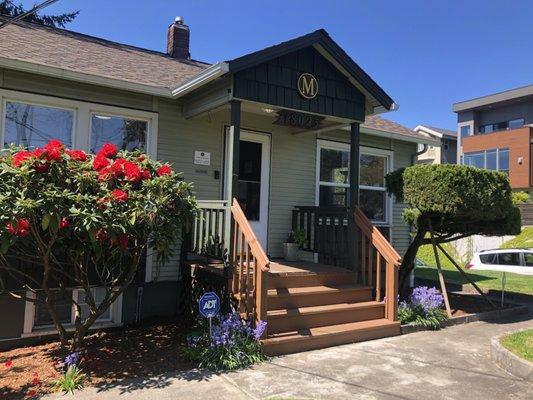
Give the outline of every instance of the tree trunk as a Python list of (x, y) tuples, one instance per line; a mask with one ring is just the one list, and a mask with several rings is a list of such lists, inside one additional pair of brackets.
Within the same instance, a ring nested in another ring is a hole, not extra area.
[(409, 289), (408, 284), (409, 276), (414, 269), (416, 257), (420, 246), (422, 245), (424, 239), (427, 232), (426, 226), (425, 222), (419, 221), (419, 226), (416, 233), (403, 258), (400, 266), (399, 273), (399, 283), (400, 293), (402, 298), (406, 298), (408, 294)]

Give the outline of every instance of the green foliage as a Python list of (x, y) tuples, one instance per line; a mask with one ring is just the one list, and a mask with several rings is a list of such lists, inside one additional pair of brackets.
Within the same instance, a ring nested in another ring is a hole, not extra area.
[(501, 342), (503, 346), (518, 356), (526, 360), (533, 362), (533, 329), (529, 329), (527, 330), (519, 331), (506, 336), (501, 339)]
[(514, 237), (514, 238), (507, 241), (501, 245), (501, 248), (533, 248), (533, 227), (526, 227), (522, 229), (521, 233)]
[(409, 224), (416, 226), (420, 217), (430, 217), (434, 228), (439, 234), (469, 234), (498, 235), (518, 233), (520, 228), (520, 214), (518, 209), (512, 205), (511, 190), (507, 176), (502, 173), (466, 166), (445, 164), (435, 165), (428, 165), (420, 164), (391, 173), (387, 177), (387, 187), (389, 192), (404, 200), (412, 209), (404, 213), (404, 217)]
[(86, 376), (79, 367), (74, 365), (69, 367), (66, 371), (53, 385), (55, 390), (64, 392), (65, 394), (70, 393), (74, 394), (74, 390), (81, 390), (84, 385), (84, 381), (86, 380)]
[(520, 191), (516, 192), (512, 192), (512, 200), (513, 204), (520, 204), (525, 203), (529, 201), (530, 197), (528, 193), (523, 191)]
[(441, 309), (434, 309), (426, 313), (419, 307), (407, 307), (401, 304), (398, 309), (398, 317), (401, 324), (406, 324), (424, 327), (430, 329), (439, 330), (443, 322), (447, 320), (447, 314)]
[(267, 324), (260, 321), (254, 329), (248, 322), (242, 320), (237, 312), (213, 319), (212, 336), (211, 336), (208, 325), (204, 323), (198, 332), (194, 332), (188, 336), (185, 354), (188, 359), (199, 363), (199, 367), (214, 371), (230, 371), (244, 368), (268, 359), (263, 355), (259, 339), (263, 334)]
[[(57, 15), (43, 15), (39, 13), (34, 13), (23, 18), (24, 21), (33, 22), (52, 27), (59, 27), (64, 28), (69, 23), (73, 21), (78, 15), (80, 11), (76, 11)], [(22, 4), (14, 4), (12, 0), (0, 0), (0, 14), (2, 14), (14, 17), (21, 15), (28, 11)]]
[[(436, 266), (435, 254), (433, 248), (431, 244), (426, 244), (428, 245), (423, 245), (418, 249), (417, 258), (422, 263), (427, 266)], [(454, 246), (450, 243), (445, 243), (441, 245), (449, 255), (451, 255), (454, 260), (460, 264), (464, 264), (471, 260), (463, 260), (459, 255)], [(439, 258), (442, 268), (451, 270), (455, 270), (455, 268), (451, 262), (444, 254), (439, 248), (438, 250)]]
[(298, 244), (300, 248), (303, 248), (307, 241), (306, 233), (305, 230), (301, 229), (296, 231), (295, 231), (293, 236), (294, 238), (294, 242)]

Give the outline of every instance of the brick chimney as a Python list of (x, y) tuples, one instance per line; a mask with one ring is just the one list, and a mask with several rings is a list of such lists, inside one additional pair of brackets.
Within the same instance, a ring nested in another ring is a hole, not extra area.
[(189, 27), (184, 24), (183, 18), (178, 16), (175, 19), (174, 23), (170, 25), (168, 29), (167, 40), (167, 52), (171, 57), (179, 59), (190, 59), (190, 53), (189, 49), (190, 35)]

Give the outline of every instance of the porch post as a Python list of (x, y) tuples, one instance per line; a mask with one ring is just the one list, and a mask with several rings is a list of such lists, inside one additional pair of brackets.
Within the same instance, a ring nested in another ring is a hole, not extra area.
[(229, 200), (231, 201), (237, 197), (238, 189), (239, 159), (240, 161), (240, 134), (241, 112), (241, 102), (233, 99), (230, 103), (230, 115), (231, 120), (230, 131), (230, 143), (232, 156), (231, 165), (231, 180), (228, 184), (228, 188), (230, 188), (230, 193)]
[(357, 228), (354, 216), (355, 211), (359, 205), (359, 168), (360, 134), (360, 124), (356, 122), (351, 123), (350, 138), (350, 153), (349, 190), (349, 206), (348, 225), (350, 257), (351, 263), (353, 270), (360, 274), (362, 269), (361, 261), (359, 257), (360, 250), (359, 245), (359, 239), (357, 233)]

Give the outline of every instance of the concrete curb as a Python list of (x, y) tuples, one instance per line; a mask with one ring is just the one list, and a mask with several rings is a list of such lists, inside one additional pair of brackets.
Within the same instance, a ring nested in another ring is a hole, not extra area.
[[(442, 326), (443, 328), (445, 327), (463, 324), (471, 322), (490, 320), (521, 315), (526, 315), (530, 312), (527, 306), (520, 305), (515, 307), (499, 310), (494, 310), (472, 314), (465, 315), (451, 318), (444, 322)], [(426, 331), (431, 329), (423, 327), (408, 325), (401, 325), (401, 334), (407, 334), (422, 331)]]
[(529, 329), (529, 328), (510, 332), (505, 334), (492, 337), (491, 342), (491, 360), (496, 363), (499, 367), (513, 375), (528, 381), (533, 382), (533, 363), (519, 357), (508, 350), (500, 343), (501, 338), (507, 335)]

